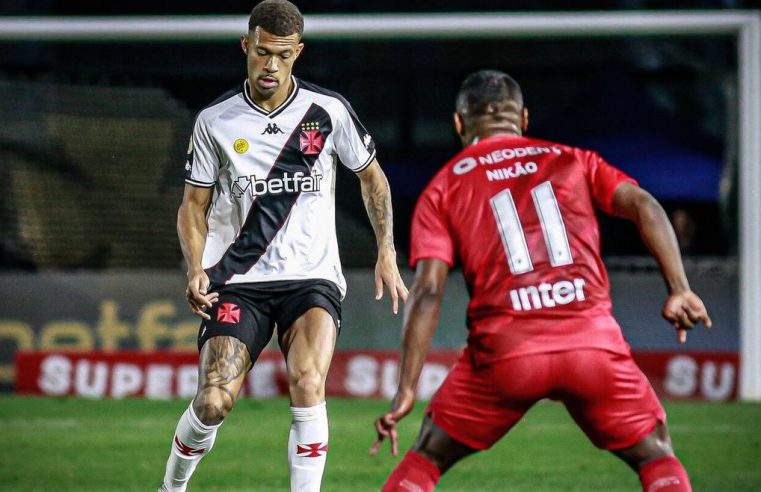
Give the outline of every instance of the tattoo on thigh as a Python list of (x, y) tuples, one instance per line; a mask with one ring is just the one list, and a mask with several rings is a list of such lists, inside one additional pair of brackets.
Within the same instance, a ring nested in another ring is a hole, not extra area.
[[(205, 345), (205, 352), (201, 358), (200, 364), (201, 388), (213, 387), (219, 387), (229, 393), (229, 391), (225, 386), (237, 379), (251, 367), (251, 361), (246, 346), (238, 339), (231, 337), (215, 337), (208, 340)], [(234, 400), (234, 395), (230, 395)]]

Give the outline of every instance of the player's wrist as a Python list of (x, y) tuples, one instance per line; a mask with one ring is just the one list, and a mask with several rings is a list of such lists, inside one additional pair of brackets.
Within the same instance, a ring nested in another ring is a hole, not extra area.
[(378, 259), (385, 257), (396, 258), (396, 251), (393, 243), (388, 243), (384, 242), (378, 244)]
[(200, 264), (198, 265), (193, 267), (189, 267), (187, 271), (187, 278), (190, 279), (200, 274), (204, 274), (204, 270)]
[(686, 278), (682, 279), (666, 280), (666, 284), (669, 295), (678, 295), (683, 294), (691, 290), (688, 282)]

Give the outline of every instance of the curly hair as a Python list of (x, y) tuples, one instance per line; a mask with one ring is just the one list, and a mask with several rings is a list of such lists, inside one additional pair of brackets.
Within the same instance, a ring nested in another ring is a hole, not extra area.
[(304, 27), (304, 20), (303, 16), (297, 7), (292, 3), (287, 0), (263, 0), (254, 7), (250, 16), (248, 26), (250, 31), (255, 30), (257, 26), (276, 36), (288, 36), (295, 33), (301, 38)]

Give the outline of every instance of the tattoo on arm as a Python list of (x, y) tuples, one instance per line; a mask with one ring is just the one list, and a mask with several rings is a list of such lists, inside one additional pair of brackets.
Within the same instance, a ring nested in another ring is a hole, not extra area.
[(362, 193), (364, 204), (374, 231), (379, 248), (384, 243), (393, 249), (393, 215), (390, 190), (386, 179), (383, 176), (382, 179), (369, 181), (365, 186), (362, 186)]

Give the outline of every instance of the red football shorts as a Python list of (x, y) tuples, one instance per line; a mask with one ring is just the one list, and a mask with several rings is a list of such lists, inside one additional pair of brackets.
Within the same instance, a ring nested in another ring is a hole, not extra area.
[(548, 398), (563, 402), (572, 417), (596, 447), (611, 450), (627, 448), (637, 443), (653, 431), (658, 422), (665, 422), (665, 413), (651, 385), (630, 356), (598, 349), (590, 349), (529, 355), (506, 359), (474, 370), (467, 348), (429, 404), (427, 411), (434, 423), (456, 440), (474, 449), (481, 450), (489, 448), (510, 430), (537, 401)]

